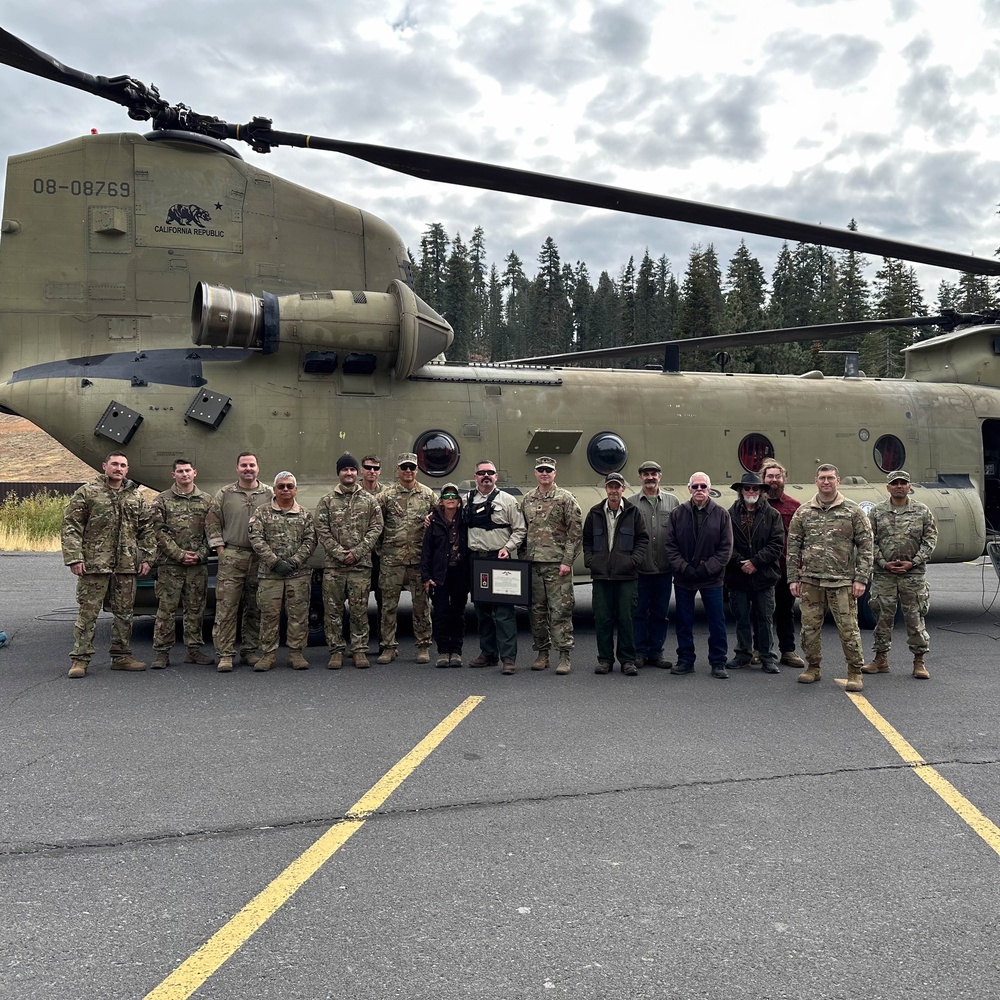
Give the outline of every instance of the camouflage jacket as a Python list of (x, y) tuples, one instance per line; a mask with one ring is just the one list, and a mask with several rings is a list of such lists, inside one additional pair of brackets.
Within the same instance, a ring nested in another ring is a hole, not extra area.
[(293, 577), (309, 575), (312, 571), (306, 564), (317, 545), (316, 531), (312, 514), (296, 502), (290, 510), (280, 510), (273, 501), (254, 512), (249, 524), (249, 537), (253, 550), (260, 557), (259, 578), (281, 578), (271, 570), (278, 560), (288, 560), (296, 568)]
[[(365, 491), (367, 495), (373, 498), (379, 505), (381, 496), (388, 490), (388, 486), (380, 481), (376, 483), (376, 489), (371, 492)], [(382, 547), (383, 536), (381, 533), (378, 539), (372, 550), (374, 555), (380, 556)], [(381, 504), (380, 506), (380, 513), (382, 513)], [(384, 516), (383, 518), (383, 529), (384, 527)]]
[(525, 557), (534, 562), (572, 565), (582, 549), (582, 531), (583, 517), (581, 508), (572, 493), (555, 485), (547, 494), (536, 488), (530, 491), (521, 499), (521, 510), (527, 526)]
[(787, 543), (787, 575), (789, 583), (804, 582), (825, 587), (849, 586), (854, 583), (868, 584), (871, 574), (873, 554), (873, 539), (868, 519), (858, 505), (838, 492), (830, 507), (823, 507), (816, 495), (798, 508), (791, 520)]
[(910, 498), (905, 506), (897, 507), (887, 500), (875, 506), (868, 514), (874, 536), (874, 562), (877, 571), (885, 569), (885, 564), (899, 559), (912, 562), (914, 567), (908, 573), (922, 575), (926, 574), (926, 564), (937, 545), (938, 531), (933, 514), (925, 504)]
[(156, 548), (156, 541), (151, 522), (150, 511), (134, 482), (126, 479), (120, 489), (109, 489), (105, 475), (101, 475), (81, 487), (70, 498), (64, 515), (61, 534), (63, 558), (66, 565), (83, 562), (87, 573), (109, 573), (136, 574), (142, 562), (152, 564)]
[(425, 518), (437, 504), (438, 498), (430, 488), (417, 482), (412, 490), (407, 490), (401, 484), (396, 483), (377, 496), (384, 519), (384, 530), (382, 542), (381, 561), (383, 566), (415, 566), (420, 565)]
[(249, 520), (256, 509), (267, 503), (273, 496), (273, 488), (260, 483), (254, 491), (246, 491), (240, 488), (237, 482), (224, 487), (217, 492), (206, 515), (206, 530), (209, 546), (213, 549), (226, 545), (247, 548), (251, 547), (248, 531)]
[(189, 494), (182, 494), (173, 487), (157, 495), (150, 507), (151, 517), (157, 545), (156, 564), (160, 565), (172, 563), (182, 564), (186, 552), (197, 552), (199, 563), (206, 563), (209, 554), (205, 526), (206, 515), (212, 503), (212, 497), (197, 487)]
[(315, 522), (319, 543), (323, 547), (325, 555), (324, 565), (328, 568), (345, 568), (345, 556), (352, 553), (356, 560), (349, 568), (371, 568), (371, 553), (381, 537), (383, 526), (382, 512), (375, 494), (369, 493), (359, 486), (349, 490), (338, 484), (331, 493), (321, 499), (315, 511)]

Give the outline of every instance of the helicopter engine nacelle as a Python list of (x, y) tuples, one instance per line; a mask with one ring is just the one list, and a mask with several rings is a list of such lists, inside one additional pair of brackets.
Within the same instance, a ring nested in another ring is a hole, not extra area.
[(404, 283), (394, 279), (385, 293), (339, 290), (300, 293), (278, 296), (265, 292), (262, 297), (203, 282), (198, 283), (192, 306), (192, 339), (197, 346), (248, 348), (267, 354), (275, 352), (281, 342), (352, 355), (372, 355), (377, 369), (391, 368), (394, 378), (404, 380), (446, 350), (455, 338), (451, 326)]

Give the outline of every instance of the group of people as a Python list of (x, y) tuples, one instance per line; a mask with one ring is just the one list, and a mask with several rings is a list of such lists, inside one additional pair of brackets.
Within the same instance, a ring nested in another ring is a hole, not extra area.
[[(570, 674), (573, 644), (573, 565), (581, 551), (593, 582), (598, 673), (611, 673), (617, 660), (626, 677), (648, 665), (691, 674), (696, 658), (693, 631), (695, 596), (700, 595), (708, 621), (708, 663), (716, 679), (759, 661), (763, 672), (777, 673), (781, 664), (805, 668), (798, 679), (805, 683), (820, 680), (820, 632), (827, 607), (834, 615), (848, 667), (847, 690), (861, 690), (861, 673), (886, 672), (897, 597), (902, 603), (916, 677), (926, 678), (926, 562), (936, 544), (936, 526), (928, 508), (911, 497), (907, 472), (890, 473), (887, 499), (867, 514), (840, 494), (837, 469), (820, 465), (815, 496), (802, 506), (784, 492), (786, 470), (773, 458), (732, 486), (739, 496), (729, 509), (712, 499), (710, 478), (700, 471), (688, 478), (689, 501), (661, 489), (662, 468), (653, 460), (639, 464), (640, 491), (626, 498), (626, 479), (618, 472), (605, 476), (605, 497), (584, 515), (574, 495), (556, 484), (556, 460), (546, 456), (535, 460), (536, 487), (520, 498), (498, 488), (496, 463), (477, 461), (472, 491), (447, 482), (438, 494), (417, 480), (417, 455), (400, 453), (393, 485), (382, 484), (380, 457), (343, 455), (336, 461), (337, 483), (312, 512), (298, 504), (296, 476), (285, 470), (263, 485), (254, 453), (237, 456), (237, 480), (211, 497), (196, 486), (197, 468), (186, 458), (173, 461), (173, 485), (147, 505), (128, 475), (127, 455), (109, 453), (98, 477), (75, 492), (67, 507), (62, 530), (63, 559), (77, 578), (78, 606), (69, 677), (84, 677), (93, 654), (97, 615), (107, 599), (112, 612), (111, 669), (145, 670), (130, 648), (136, 578), (156, 566), (157, 614), (153, 632), (154, 668), (168, 667), (181, 611), (186, 661), (232, 672), (237, 661), (262, 672), (275, 667), (284, 610), (289, 667), (305, 670), (315, 549), (323, 546), (322, 599), (329, 668), (369, 667), (369, 594), (374, 591), (379, 614), (379, 664), (398, 658), (397, 613), (401, 590), (411, 590), (417, 663), (428, 663), (435, 642), (438, 667), (461, 667), (472, 569), (477, 560), (528, 560), (531, 580), (529, 613), (535, 669)], [(516, 605), (494, 595), (475, 604), (479, 650), (468, 666), (517, 671)], [(875, 563), (870, 605), (879, 617), (873, 661), (864, 665), (856, 602), (866, 589)], [(212, 657), (202, 649), (210, 551), (218, 557)], [(671, 593), (675, 598), (677, 660), (664, 657)], [(731, 660), (723, 603), (725, 590), (736, 625), (736, 647)], [(794, 599), (801, 601), (803, 661), (795, 652)]]

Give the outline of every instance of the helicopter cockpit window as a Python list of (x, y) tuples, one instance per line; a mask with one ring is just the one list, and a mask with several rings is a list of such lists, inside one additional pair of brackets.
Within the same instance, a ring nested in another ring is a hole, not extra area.
[(590, 465), (598, 474), (605, 476), (612, 472), (618, 472), (625, 467), (628, 457), (628, 449), (621, 436), (609, 431), (605, 431), (597, 434), (592, 438), (587, 447), (587, 455)]
[(893, 435), (883, 435), (876, 442), (873, 449), (874, 460), (881, 471), (887, 473), (902, 469), (905, 464), (905, 449), (902, 442)]
[(752, 433), (745, 436), (740, 443), (738, 451), (739, 460), (744, 470), (755, 473), (759, 471), (764, 459), (774, 457), (775, 453), (772, 443), (766, 436), (758, 433)]
[(431, 430), (420, 435), (416, 441), (414, 447), (420, 470), (429, 476), (442, 477), (449, 475), (457, 467), (460, 457), (460, 449), (456, 440), (447, 432), (440, 430)]

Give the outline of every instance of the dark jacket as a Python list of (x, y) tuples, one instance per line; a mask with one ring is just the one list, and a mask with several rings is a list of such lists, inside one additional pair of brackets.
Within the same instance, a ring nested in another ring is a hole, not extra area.
[(637, 508), (627, 500), (623, 499), (621, 512), (618, 516), (612, 550), (608, 549), (607, 524), (604, 508), (606, 501), (602, 501), (590, 509), (586, 517), (583, 530), (583, 546), (585, 565), (590, 570), (592, 579), (616, 582), (636, 580), (645, 555), (649, 539), (643, 518)]
[[(442, 508), (438, 506), (432, 510), (430, 523), (424, 534), (421, 553), (421, 581), (426, 582), (433, 579), (440, 586), (446, 582), (449, 559), (449, 539), (450, 527), (443, 514)], [(461, 508), (455, 512), (459, 543), (461, 576), (462, 580), (468, 582), (468, 527), (463, 521)]]
[[(780, 512), (761, 498), (754, 509), (749, 535), (744, 530), (742, 514), (742, 499), (738, 499), (730, 509), (733, 535), (733, 552), (726, 569), (725, 581), (728, 588), (748, 592), (758, 592), (774, 587), (781, 575), (781, 561), (784, 553), (785, 533)], [(748, 558), (756, 569), (756, 573), (743, 573), (741, 563)]]
[(690, 591), (723, 586), (726, 565), (732, 552), (733, 540), (731, 519), (726, 509), (710, 499), (707, 505), (706, 519), (700, 532), (695, 531), (694, 501), (685, 502), (671, 512), (665, 540), (666, 551), (674, 573), (674, 585)]

